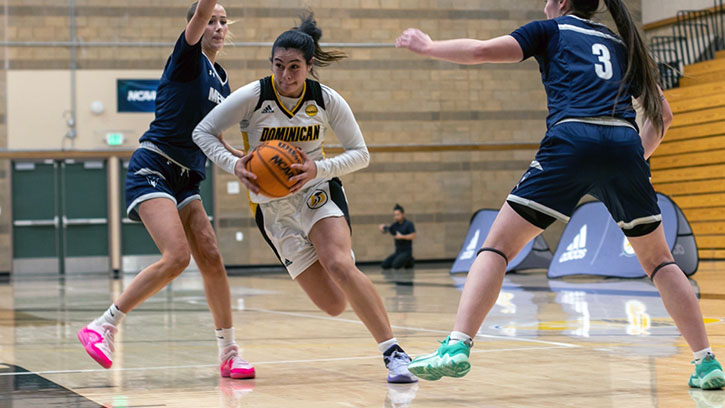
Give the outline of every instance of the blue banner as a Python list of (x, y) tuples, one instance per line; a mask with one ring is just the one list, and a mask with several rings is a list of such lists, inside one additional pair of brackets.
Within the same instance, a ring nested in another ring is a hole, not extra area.
[[(457, 257), (449, 273), (467, 273), (476, 257), (477, 252), (481, 247), (498, 213), (497, 210), (484, 209), (486, 210), (479, 210), (474, 216), (472, 220), (462, 248)], [(507, 272), (515, 270), (520, 266), (526, 266), (520, 269), (542, 268), (546, 268), (551, 255), (547, 247), (541, 251), (549, 254), (548, 258), (535, 259), (534, 262), (525, 262), (535, 249), (535, 239), (526, 244), (520, 253), (510, 261), (507, 268)]]
[[(603, 203), (597, 201), (583, 204), (575, 211), (563, 233), (547, 274), (551, 278), (580, 274), (632, 278), (638, 278), (646, 276), (628, 240), (614, 221)], [(678, 236), (678, 218), (683, 217), (677, 212), (675, 204), (667, 197), (658, 193), (658, 203), (662, 216), (662, 220), (666, 241), (670, 249), (674, 249)], [(694, 238), (689, 233), (685, 240), (691, 240), (694, 245)]]
[(155, 106), (156, 92), (159, 83), (158, 79), (149, 80), (137, 79), (117, 79), (117, 112), (155, 112)]

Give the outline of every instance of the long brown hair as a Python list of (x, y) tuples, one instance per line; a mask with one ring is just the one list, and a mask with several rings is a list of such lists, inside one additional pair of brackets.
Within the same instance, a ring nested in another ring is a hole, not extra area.
[[(633, 86), (639, 93), (645, 118), (650, 121), (661, 135), (664, 131), (664, 125), (662, 117), (662, 102), (658, 88), (658, 72), (655, 64), (649, 53), (647, 48), (643, 41), (627, 8), (622, 0), (603, 0), (607, 7), (616, 25), (620, 35), (625, 44), (628, 54), (627, 68), (619, 90), (620, 95), (625, 86)], [(587, 19), (592, 17), (598, 8), (599, 0), (571, 0), (571, 13)]]

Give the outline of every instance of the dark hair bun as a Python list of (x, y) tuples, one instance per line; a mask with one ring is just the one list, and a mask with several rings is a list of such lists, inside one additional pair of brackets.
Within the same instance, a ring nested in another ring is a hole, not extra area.
[(301, 23), (299, 27), (295, 27), (295, 31), (296, 30), (303, 32), (309, 35), (317, 42), (321, 39), (322, 35), (322, 31), (317, 25), (314, 15), (310, 12), (309, 12), (301, 16)]

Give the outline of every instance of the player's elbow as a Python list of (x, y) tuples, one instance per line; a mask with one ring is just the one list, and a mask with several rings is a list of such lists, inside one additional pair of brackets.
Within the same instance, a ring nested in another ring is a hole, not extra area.
[(472, 60), (469, 62), (473, 64), (480, 63), (490, 61), (492, 52), (490, 45), (485, 41), (479, 41), (473, 46), (472, 55), (471, 54)]
[(662, 116), (663, 124), (665, 129), (669, 128), (673, 120), (673, 113), (670, 108), (670, 107), (666, 100), (664, 102), (663, 100), (662, 112)]
[(203, 131), (200, 130), (198, 125), (193, 131), (192, 134), (192, 139), (195, 144), (199, 145), (203, 137)]
[(360, 168), (366, 168), (369, 166), (370, 160), (370, 155), (368, 150), (365, 146), (361, 151), (361, 158), (360, 162), (361, 164)]

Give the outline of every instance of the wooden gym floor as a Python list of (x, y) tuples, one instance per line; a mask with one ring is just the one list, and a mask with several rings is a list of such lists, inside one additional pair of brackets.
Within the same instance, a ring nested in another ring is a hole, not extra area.
[[(372, 339), (350, 310), (338, 317), (329, 317), (318, 311), (298, 286), (283, 273), (263, 272), (231, 278), (235, 326), (244, 357), (256, 365), (256, 380), (233, 380), (219, 378), (213, 329), (198, 273), (188, 272), (128, 316), (117, 337), (114, 369), (104, 370), (87, 356), (75, 337), (77, 329), (102, 312), (130, 279), (111, 280), (101, 277), (15, 279), (0, 286), (0, 407), (505, 407), (675, 407), (720, 408), (725, 406), (725, 391), (689, 390), (686, 382), (692, 370), (691, 353), (673, 325), (652, 285), (647, 280), (605, 280), (599, 279), (547, 280), (543, 272), (508, 275), (500, 299), (481, 329), (472, 354), (473, 369), (465, 378), (406, 385), (388, 385), (384, 365)], [(422, 266), (410, 271), (383, 273), (377, 268), (364, 269), (379, 289), (400, 343), (412, 356), (432, 351), (451, 329), (464, 277), (450, 277), (445, 264), (439, 268)], [(725, 360), (725, 262), (703, 262), (692, 282), (699, 294), (713, 348)]]

